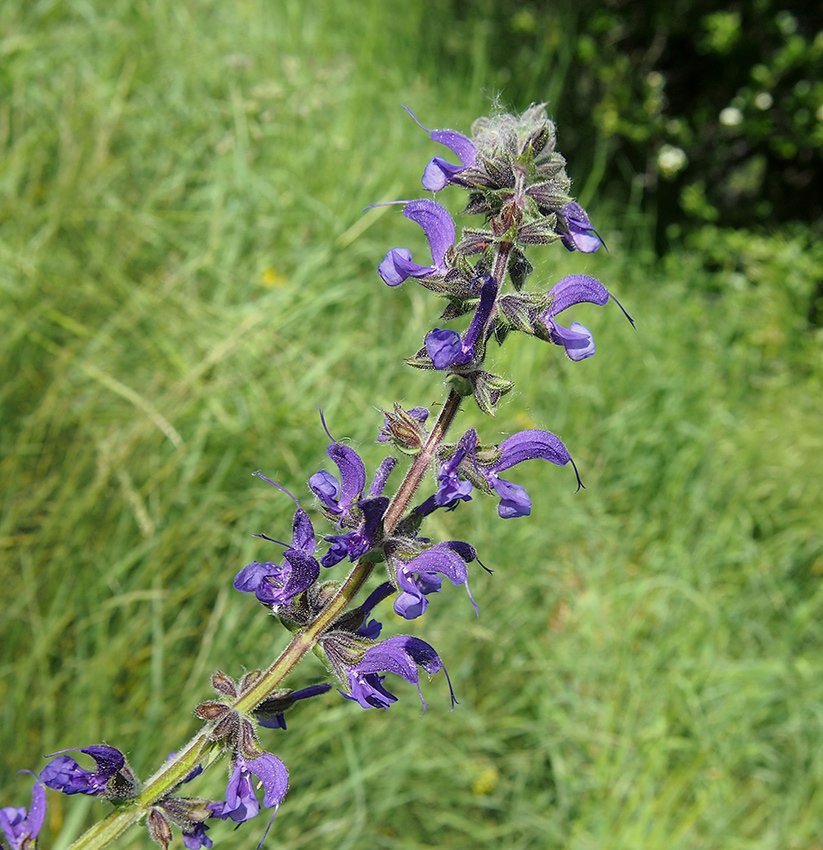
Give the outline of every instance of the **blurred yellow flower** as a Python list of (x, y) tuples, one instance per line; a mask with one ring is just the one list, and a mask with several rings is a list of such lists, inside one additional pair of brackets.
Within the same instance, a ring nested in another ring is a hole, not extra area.
[(260, 278), (260, 283), (265, 286), (272, 287), (276, 287), (283, 286), (286, 281), (285, 277), (271, 266), (267, 266), (262, 272)]

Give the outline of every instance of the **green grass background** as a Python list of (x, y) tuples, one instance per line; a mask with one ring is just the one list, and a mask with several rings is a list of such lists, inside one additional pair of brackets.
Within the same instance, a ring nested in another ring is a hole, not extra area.
[[(285, 636), (253, 601), (231, 590), (232, 575), (247, 561), (275, 554), (250, 533), (288, 534), (292, 505), (248, 473), (259, 467), (299, 494), (308, 475), (328, 462), (316, 409), (374, 465), (379, 406), (439, 403), (444, 393), (436, 378), (401, 365), (436, 319), (437, 304), (421, 289), (383, 287), (374, 270), (388, 246), (423, 248), (422, 235), (393, 208), (362, 213), (370, 202), (420, 195), (419, 175), (433, 147), (399, 107), (409, 102), (427, 124), (464, 129), (488, 109), (502, 77), (484, 61), (482, 24), (450, 72), (436, 62), (437, 39), (448, 37), (448, 17), (437, 4), (294, 2), (32, 2), (0, 6), (0, 472), (0, 578), (0, 803), (25, 804), (30, 781), (15, 771), (39, 768), (51, 750), (105, 741), (125, 750), (143, 776), (195, 731), (192, 706), (209, 695), (208, 675), (218, 668), (234, 674), (269, 663)], [(647, 252), (648, 222), (635, 206), (606, 208), (592, 191), (588, 207), (612, 250), (588, 257), (545, 248), (533, 286), (576, 271), (599, 276), (624, 302), (639, 322), (634, 334), (615, 308), (578, 307), (575, 317), (595, 330), (599, 354), (581, 365), (567, 362), (558, 350), (515, 336), (493, 361), (518, 383), (494, 421), (465, 413), (489, 441), (523, 427), (547, 427), (566, 439), (588, 486), (577, 496), (570, 470), (531, 463), (512, 476), (533, 494), (531, 519), (500, 522), (492, 500), (475, 502), (433, 522), (432, 535), (471, 540), (496, 575), (471, 574), (479, 621), (461, 591), (445, 589), (422, 623), (386, 625), (419, 634), (439, 648), (462, 702), (451, 714), (442, 676), (424, 687), (430, 708), (422, 717), (413, 689), (399, 683), (391, 712), (363, 712), (332, 694), (291, 714), (288, 733), (265, 732), (263, 742), (288, 763), (293, 782), (268, 844), (286, 848), (563, 848), (820, 850), (823, 774), (823, 663), (821, 659), (823, 460), (820, 339), (806, 319), (822, 251), (801, 228), (765, 235), (709, 232), (660, 261)], [(42, 847), (60, 848), (106, 809), (100, 801), (52, 795)], [(217, 825), (211, 830), (217, 847), (255, 847), (263, 824)], [(510, 79), (501, 97), (521, 109), (535, 94)], [(220, 797), (226, 776), (216, 768), (193, 791)], [(297, 686), (316, 680), (323, 669), (310, 658), (293, 677)], [(148, 847), (148, 836), (137, 830), (121, 846)], [(461, 200), (456, 190), (443, 196), (456, 213)]]

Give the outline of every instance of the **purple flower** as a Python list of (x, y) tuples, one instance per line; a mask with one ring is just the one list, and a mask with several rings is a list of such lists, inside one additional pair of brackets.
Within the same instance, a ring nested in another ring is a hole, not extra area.
[(407, 562), (397, 558), (390, 559), (397, 586), (400, 592), (394, 603), (395, 612), (406, 619), (414, 619), (425, 613), (428, 603), (427, 596), (441, 589), (441, 574), (456, 586), (464, 585), (477, 614), (477, 606), (468, 587), (467, 563), (475, 559), (476, 553), (473, 547), (460, 541), (449, 541), (432, 546)]
[(341, 693), (345, 698), (358, 702), (364, 709), (375, 708), (387, 709), (398, 698), (383, 686), (384, 673), (394, 673), (417, 687), (424, 710), (426, 706), (419, 684), (418, 665), (431, 676), (443, 669), (449, 685), (452, 705), (457, 703), (450, 681), (440, 658), (432, 646), (417, 637), (399, 635), (385, 640), (367, 650), (360, 662), (346, 669), (350, 693)]
[(471, 501), (472, 484), (468, 481), (460, 479), (458, 472), (459, 467), (465, 456), (473, 456), (477, 447), (477, 435), (475, 429), (468, 429), (461, 438), (451, 456), (443, 462), (437, 475), (438, 489), (434, 497), (435, 503), (440, 506), (452, 509), (456, 506), (458, 501)]
[(233, 585), (239, 592), (254, 592), (259, 601), (274, 608), (286, 606), (315, 582), (321, 573), (317, 560), (305, 552), (288, 547), (283, 554), (283, 562), (280, 566), (274, 562), (252, 562), (239, 571), (234, 579)]
[(425, 341), (426, 351), (436, 369), (445, 369), (466, 364), (472, 361), (476, 355), (475, 347), (480, 340), (485, 341), (485, 332), (492, 314), (499, 286), (493, 277), (487, 275), (481, 288), (480, 299), (469, 327), (464, 337), (454, 330), (436, 328), (427, 335)]
[(543, 430), (533, 429), (522, 431), (509, 437), (499, 446), (500, 456), (496, 462), (479, 466), (489, 485), (499, 496), (498, 514), (502, 518), (512, 518), (529, 515), (531, 511), (531, 501), (525, 489), (520, 486), (499, 477), (499, 473), (527, 460), (542, 459), (561, 466), (571, 463), (577, 477), (578, 490), (583, 486), (576, 466), (564, 444), (555, 434)]
[(353, 507), (361, 497), (366, 483), (366, 472), (364, 463), (356, 451), (341, 443), (333, 441), (326, 451), (339, 470), (339, 480), (325, 470), (321, 470), (310, 477), (308, 485), (328, 513), (337, 518), (344, 520), (348, 517)]
[(239, 592), (254, 592), (259, 601), (274, 608), (286, 607), (296, 597), (315, 582), (320, 573), (319, 564), (313, 556), (316, 548), (316, 539), (314, 529), (310, 519), (293, 494), (281, 485), (257, 471), (255, 475), (288, 495), (297, 507), (293, 520), (293, 531), (291, 543), (287, 544), (263, 534), (254, 535), (285, 547), (282, 565), (272, 562), (253, 562), (247, 565), (236, 574), (233, 585)]
[(558, 216), (558, 222), (563, 231), (561, 238), (563, 245), (570, 251), (576, 250), (587, 253), (596, 252), (603, 243), (590, 221), (584, 209), (576, 202), (572, 201), (563, 206)]
[(253, 562), (247, 565), (236, 574), (233, 585), (239, 592), (253, 592), (259, 601), (274, 608), (279, 608), (287, 605), (316, 581), (320, 573), (319, 564), (313, 556), (316, 548), (316, 540), (313, 526), (307, 514), (299, 505), (295, 497), (287, 490), (258, 471), (258, 477), (290, 496), (297, 506), (293, 521), (292, 543), (288, 545), (262, 534), (255, 536), (286, 546), (281, 566), (274, 562)]
[(447, 251), (455, 242), (455, 225), (447, 210), (432, 200), (423, 199), (404, 202), (403, 214), (409, 219), (420, 225), (427, 239), (432, 257), (432, 265), (424, 266), (412, 261), (409, 249), (395, 247), (390, 250), (378, 267), (378, 272), (388, 286), (397, 286), (410, 277), (419, 278), (427, 278), (434, 275), (444, 275), (448, 269), (445, 259)]
[(227, 784), (225, 802), (208, 804), (214, 817), (232, 820), (239, 824), (255, 817), (259, 811), (259, 802), (256, 796), (251, 776), (257, 776), (264, 789), (263, 805), (267, 807), (277, 809), (285, 796), (288, 788), (288, 770), (281, 760), (272, 754), (265, 753), (258, 757), (248, 760), (238, 756)]
[(382, 623), (374, 619), (368, 620), (375, 607), (394, 592), (394, 586), (389, 582), (384, 582), (372, 591), (363, 603), (351, 612), (360, 618), (361, 624), (355, 631), (356, 635), (375, 641), (382, 631)]
[(46, 811), (46, 795), (42, 784), (37, 780), (33, 786), (30, 806), (28, 811), (23, 807), (15, 807), (11, 806), (0, 808), (0, 827), (11, 850), (35, 850), (37, 837), (43, 825)]
[(202, 847), (209, 848), (213, 847), (213, 842), (208, 836), (206, 831), (210, 828), (204, 823), (197, 823), (189, 831), (183, 830), (182, 835), (184, 846), (189, 850), (198, 850)]
[(268, 698), (254, 710), (254, 714), (260, 726), (267, 728), (277, 728), (286, 730), (285, 711), (298, 701), (320, 695), (330, 690), (331, 685), (323, 683), (309, 686), (305, 688), (285, 693), (280, 696), (276, 695)]
[(362, 516), (361, 524), (356, 530), (337, 535), (328, 535), (323, 538), (331, 545), (329, 549), (319, 562), (325, 567), (332, 567), (347, 557), (352, 561), (356, 560), (372, 548), (382, 527), (382, 519), (390, 500), (386, 497), (377, 497), (357, 502)]
[[(124, 754), (115, 748), (103, 744), (80, 748), (73, 748), (54, 753), (57, 757), (44, 767), (40, 774), (41, 781), (47, 786), (68, 795), (80, 793), (90, 795), (109, 796), (112, 790), (108, 785), (117, 777), (133, 785), (133, 778), (127, 765)], [(79, 751), (92, 757), (96, 763), (96, 770), (92, 771), (80, 767), (74, 759), (62, 753)]]
[(635, 322), (615, 297), (595, 278), (585, 275), (571, 275), (560, 280), (549, 290), (548, 295), (551, 299), (550, 307), (540, 317), (548, 330), (550, 339), (554, 344), (563, 346), (569, 358), (576, 362), (594, 355), (596, 348), (591, 332), (580, 323), (574, 322), (568, 327), (561, 326), (554, 317), (575, 304), (586, 302), (603, 306), (611, 299), (615, 301), (633, 327)]
[(354, 561), (371, 548), (382, 528), (382, 518), (390, 500), (381, 494), (396, 463), (395, 458), (386, 458), (381, 464), (368, 491), (368, 498), (362, 498), (366, 483), (366, 471), (364, 463), (356, 451), (345, 445), (334, 440), (329, 433), (323, 420), (324, 429), (332, 441), (326, 452), (339, 469), (339, 480), (325, 470), (320, 470), (309, 478), (309, 486), (321, 502), (329, 518), (335, 520), (338, 526), (353, 529), (344, 533), (323, 537), (331, 546), (319, 562), (325, 567), (331, 567), (347, 557)]
[(370, 498), (380, 497), (385, 488), (388, 478), (393, 470), (397, 463), (397, 459), (393, 457), (386, 457), (380, 464), (375, 474), (368, 493)]
[(449, 148), (459, 159), (461, 165), (455, 165), (438, 156), (434, 157), (425, 168), (422, 179), (422, 184), (427, 190), (435, 192), (443, 188), (465, 169), (474, 165), (476, 161), (476, 149), (473, 143), (464, 135), (452, 130), (430, 130), (423, 125), (408, 106), (403, 107), (420, 128), (428, 133), (431, 139)]

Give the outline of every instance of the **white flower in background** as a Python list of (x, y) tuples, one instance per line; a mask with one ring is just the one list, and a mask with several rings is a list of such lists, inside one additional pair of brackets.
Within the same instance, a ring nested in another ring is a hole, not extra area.
[(768, 92), (762, 91), (757, 94), (754, 99), (754, 104), (759, 110), (764, 111), (768, 110), (773, 104), (773, 96)]
[(719, 120), (722, 125), (728, 127), (738, 127), (743, 121), (743, 113), (738, 107), (729, 106), (722, 110), (719, 115)]
[(669, 178), (674, 176), (685, 168), (688, 162), (686, 154), (681, 148), (672, 145), (664, 144), (659, 150), (657, 154), (657, 166), (660, 173), (665, 177)]

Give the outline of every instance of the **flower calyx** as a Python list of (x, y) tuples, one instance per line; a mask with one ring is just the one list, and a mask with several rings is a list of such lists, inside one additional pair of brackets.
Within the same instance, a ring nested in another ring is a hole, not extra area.
[(383, 410), (384, 418), (384, 423), (377, 437), (378, 442), (391, 442), (397, 449), (405, 454), (416, 455), (422, 447), (428, 435), (425, 423), (429, 415), (428, 409), (420, 407), (411, 408), (406, 411), (400, 404), (395, 403), (391, 412)]
[[(209, 740), (223, 743), (232, 753), (241, 755), (247, 758), (253, 758), (262, 752), (252, 722), (228, 703), (220, 700), (208, 700), (196, 705), (194, 712), (195, 716), (211, 724), (206, 734)], [(258, 681), (263, 674), (258, 670), (247, 672), (238, 682), (226, 674), (219, 671), (212, 675), (211, 682), (213, 689), (222, 697), (235, 701)]]

